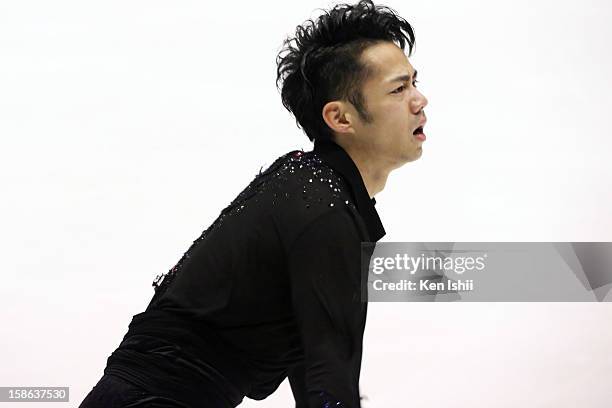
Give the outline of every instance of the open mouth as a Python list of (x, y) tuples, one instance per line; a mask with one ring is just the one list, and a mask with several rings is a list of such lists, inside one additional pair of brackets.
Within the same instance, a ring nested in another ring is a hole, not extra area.
[(417, 140), (424, 141), (426, 140), (426, 137), (423, 130), (423, 126), (419, 126), (413, 133), (413, 134)]

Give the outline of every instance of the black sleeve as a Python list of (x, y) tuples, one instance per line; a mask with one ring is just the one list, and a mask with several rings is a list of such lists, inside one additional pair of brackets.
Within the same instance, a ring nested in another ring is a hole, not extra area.
[(295, 401), (295, 408), (309, 408), (308, 401), (308, 395), (306, 391), (305, 376), (305, 371), (304, 364), (302, 363), (293, 367), (289, 372), (288, 377), (290, 385)]
[(304, 397), (308, 399), (308, 408), (336, 407), (359, 408), (359, 378), (361, 362), (362, 344), (367, 305), (361, 302), (360, 268), (361, 240), (352, 216), (343, 209), (337, 209), (320, 216), (303, 231), (290, 248), (288, 255), (293, 307), (304, 347), (304, 362), (302, 367), (297, 366), (289, 376), (290, 382), (298, 407), (306, 407)]

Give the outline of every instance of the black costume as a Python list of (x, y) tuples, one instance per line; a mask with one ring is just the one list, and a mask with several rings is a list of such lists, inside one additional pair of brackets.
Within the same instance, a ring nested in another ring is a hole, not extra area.
[(336, 143), (317, 141), (312, 152), (294, 151), (281, 156), (266, 170), (258, 175), (199, 237), (170, 271), (154, 283), (155, 294), (145, 311), (134, 316), (123, 341), (108, 359), (104, 373), (121, 378), (153, 394), (175, 399), (191, 407), (236, 407), (246, 396), (258, 400), (267, 398), (288, 375), (297, 407), (360, 407), (359, 381), (367, 303), (362, 301), (361, 296), (371, 252), (366, 252), (366, 273), (361, 266), (361, 241), (377, 242), (385, 231), (356, 166), (347, 153)]

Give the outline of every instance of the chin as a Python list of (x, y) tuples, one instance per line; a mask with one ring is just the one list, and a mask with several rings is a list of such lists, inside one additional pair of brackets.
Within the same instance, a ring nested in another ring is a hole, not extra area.
[(406, 158), (405, 162), (410, 162), (418, 160), (422, 155), (422, 148), (420, 145), (416, 150), (412, 151), (404, 157)]
[(418, 151), (413, 151), (397, 158), (397, 165), (393, 168), (398, 168), (406, 164), (407, 163), (412, 162), (417, 160), (421, 157), (422, 151), (420, 147), (416, 150)]

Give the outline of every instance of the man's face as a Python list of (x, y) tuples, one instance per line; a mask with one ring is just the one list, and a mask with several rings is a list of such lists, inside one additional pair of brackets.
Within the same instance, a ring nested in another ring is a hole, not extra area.
[(366, 108), (372, 119), (370, 123), (365, 122), (360, 118), (353, 115), (353, 128), (355, 132), (355, 142), (374, 160), (381, 162), (392, 169), (419, 158), (422, 153), (423, 135), (417, 137), (412, 133), (427, 120), (423, 110), (428, 102), (424, 95), (414, 86), (415, 76), (415, 71), (401, 48), (391, 42), (384, 42), (367, 48), (362, 55), (363, 61), (375, 69), (375, 73), (363, 84), (362, 91), (365, 100)]

